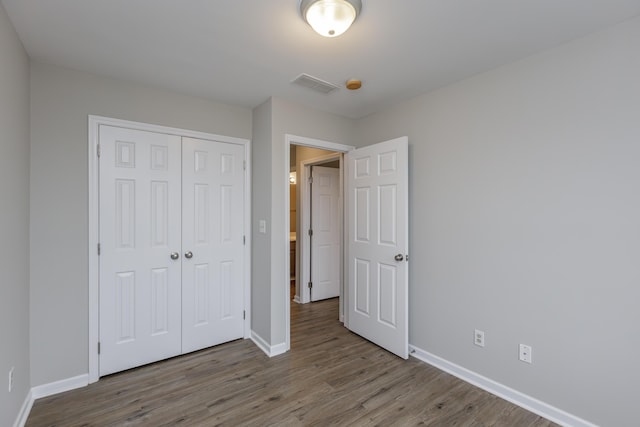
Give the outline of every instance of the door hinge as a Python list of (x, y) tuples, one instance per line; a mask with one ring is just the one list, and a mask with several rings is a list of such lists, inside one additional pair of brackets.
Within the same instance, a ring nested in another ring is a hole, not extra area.
[(408, 263), (409, 259), (409, 257), (408, 253), (405, 257), (405, 259)]
[(100, 255), (101, 255), (101, 245), (99, 242), (97, 245), (97, 254)]
[(101, 145), (99, 144), (97, 144), (97, 157), (100, 157), (101, 153)]
[(246, 161), (247, 160), (243, 161), (243, 170), (246, 170)]
[(98, 341), (97, 346), (98, 354), (102, 353), (101, 352), (101, 343), (99, 342)]
[(311, 281), (309, 282), (308, 283), (308, 288), (312, 288), (313, 286)]
[(243, 235), (243, 245), (246, 245), (246, 235)]
[(308, 181), (311, 185), (313, 182), (313, 178), (311, 175), (308, 180)]
[(313, 230), (311, 229), (308, 230), (308, 235), (311, 236), (313, 236)]
[(246, 310), (243, 310), (243, 319), (246, 319)]

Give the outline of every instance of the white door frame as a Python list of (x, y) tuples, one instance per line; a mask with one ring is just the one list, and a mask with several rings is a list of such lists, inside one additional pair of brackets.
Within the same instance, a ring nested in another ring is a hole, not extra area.
[[(290, 145), (299, 145), (331, 151), (345, 153), (354, 149), (354, 146), (289, 134), (285, 134), (284, 143), (284, 149), (285, 159), (282, 172), (282, 183), (285, 190), (283, 194), (288, 195), (290, 190), (289, 173), (290, 175)], [(290, 278), (290, 197), (285, 197), (285, 202), (284, 229), (286, 231), (282, 236), (282, 246), (285, 277)], [(287, 286), (283, 286), (283, 294), (285, 310), (285, 337), (286, 351), (290, 351), (290, 288), (287, 280)], [(343, 248), (346, 243), (346, 231), (343, 234)], [(344, 271), (343, 272), (343, 287), (346, 282)], [(343, 216), (343, 224), (345, 224), (345, 219)]]
[(251, 338), (251, 236), (251, 186), (251, 164), (250, 141), (246, 139), (224, 136), (189, 130), (90, 115), (88, 119), (88, 201), (88, 292), (89, 302), (88, 342), (89, 384), (99, 380), (99, 357), (98, 353), (99, 331), (99, 259), (98, 255), (99, 233), (99, 164), (98, 159), (99, 125), (106, 125), (137, 130), (161, 133), (242, 145), (245, 147), (245, 178), (244, 201), (245, 205), (244, 226), (246, 241), (244, 249), (244, 300), (246, 316), (244, 327), (244, 338)]
[[(301, 286), (310, 281), (309, 272), (309, 263), (310, 242), (309, 235), (303, 231), (310, 228), (309, 214), (311, 207), (311, 200), (309, 188), (310, 166), (314, 166), (337, 160), (340, 162), (339, 198), (339, 212), (343, 214), (343, 173), (344, 169), (342, 153), (336, 152), (334, 153), (325, 155), (302, 161), (302, 173), (298, 172), (298, 185), (300, 185), (300, 195), (302, 219), (298, 228), (302, 231), (296, 240), (300, 244), (296, 246), (296, 252), (299, 252), (300, 268), (296, 270), (296, 285), (299, 286), (300, 292), (297, 296), (300, 303), (305, 304), (311, 301), (306, 287)], [(340, 271), (341, 277), (344, 277), (343, 270), (343, 252), (341, 255), (341, 266)], [(343, 310), (340, 306), (340, 318), (341, 322), (343, 318)], [(341, 214), (341, 227), (344, 231), (343, 219)], [(340, 288), (340, 298), (344, 295), (342, 287)], [(341, 240), (344, 241), (343, 231), (341, 233)]]

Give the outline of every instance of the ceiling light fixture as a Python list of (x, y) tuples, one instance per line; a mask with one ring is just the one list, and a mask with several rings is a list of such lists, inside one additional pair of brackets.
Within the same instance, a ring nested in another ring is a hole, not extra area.
[(360, 13), (362, 6), (361, 0), (301, 0), (300, 5), (300, 12), (307, 23), (319, 34), (326, 37), (335, 37), (340, 35), (346, 31), (352, 24)]

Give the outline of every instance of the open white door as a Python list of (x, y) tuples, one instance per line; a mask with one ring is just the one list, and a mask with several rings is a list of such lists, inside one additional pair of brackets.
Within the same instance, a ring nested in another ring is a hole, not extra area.
[(312, 170), (311, 225), (313, 232), (311, 239), (311, 302), (340, 296), (340, 284), (341, 270), (340, 266), (341, 222), (339, 201), (340, 193), (340, 169), (318, 166), (311, 166)]
[(408, 245), (408, 137), (403, 137), (347, 152), (346, 184), (348, 225), (347, 267), (348, 271), (348, 328), (358, 334), (402, 358), (408, 359), (408, 265), (407, 261)]

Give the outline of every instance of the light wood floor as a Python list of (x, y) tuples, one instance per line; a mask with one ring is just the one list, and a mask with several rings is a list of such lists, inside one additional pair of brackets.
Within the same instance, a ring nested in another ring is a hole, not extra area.
[(349, 332), (337, 320), (338, 300), (334, 299), (306, 305), (292, 304), (291, 352), (269, 359), (249, 340), (242, 340), (106, 377), (87, 387), (36, 401), (26, 426), (219, 426), (269, 426), (333, 425), (348, 426), (378, 425), (383, 426), (550, 426), (554, 424), (415, 359), (402, 360)]

